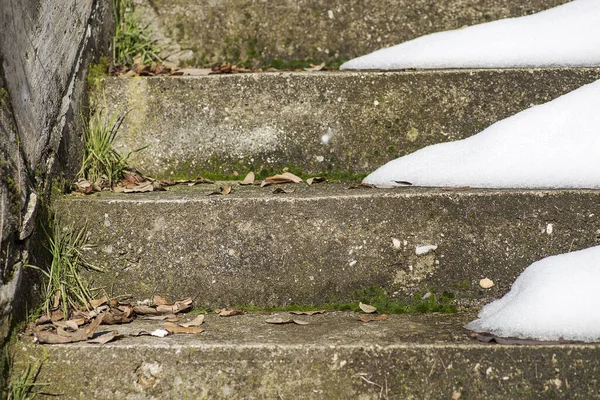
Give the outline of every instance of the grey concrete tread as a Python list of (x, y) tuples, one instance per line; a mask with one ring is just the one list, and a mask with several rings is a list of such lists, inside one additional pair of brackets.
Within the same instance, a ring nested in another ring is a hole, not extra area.
[[(173, 298), (201, 295), (195, 305), (219, 307), (237, 304), (271, 306), (294, 304), (323, 304), (352, 299), (352, 292), (376, 285), (399, 297), (435, 290), (452, 292), (459, 298), (478, 303), (497, 298), (506, 292), (520, 273), (531, 263), (544, 257), (597, 245), (599, 241), (600, 190), (482, 190), (450, 191), (422, 188), (373, 189), (345, 189), (349, 184), (315, 184), (309, 186), (302, 184), (282, 186), (297, 191), (289, 194), (273, 194), (273, 187), (235, 187), (232, 194), (225, 196), (207, 196), (216, 186), (179, 187), (168, 191), (142, 194), (107, 194), (56, 199), (53, 207), (63, 221), (88, 230), (91, 243), (98, 245), (87, 253), (93, 262), (107, 268), (105, 273), (93, 274), (94, 281), (113, 295), (131, 294), (138, 298), (147, 298), (158, 292)], [(479, 288), (479, 279), (492, 279), (496, 286), (486, 290)], [(434, 244), (436, 249), (426, 254), (417, 254), (417, 247)]]
[(432, 144), (466, 138), (505, 118), (534, 105), (543, 103), (600, 78), (600, 68), (545, 69), (463, 70), (372, 72), (258, 73), (192, 77), (106, 78), (102, 90), (97, 93), (97, 100), (110, 110), (129, 111), (116, 142), (117, 149), (124, 154), (149, 144), (148, 148), (131, 156), (130, 162), (145, 173), (159, 177), (189, 177), (210, 173), (226, 176), (246, 170), (278, 170), (287, 167), (307, 173), (340, 172), (369, 172), (390, 160)]
[[(509, 17), (516, 17), (533, 13), (565, 3), (568, 0), (530, 0), (526, 2), (515, 0), (445, 0), (441, 1), (419, 0), (386, 0), (374, 1), (352, 0), (278, 0), (267, 3), (243, 0), (210, 1), (206, 0), (137, 0), (136, 4), (139, 13), (151, 19), (150, 14), (155, 16), (154, 27), (173, 42), (165, 52), (170, 54), (180, 49), (174, 60), (199, 65), (227, 62), (269, 66), (273, 60), (294, 61), (310, 59), (318, 63), (322, 61), (334, 62), (355, 57), (426, 34)], [(144, 3), (150, 3), (143, 8)]]
[[(435, 314), (390, 315), (389, 320), (365, 324), (359, 321), (357, 313), (335, 312), (320, 315), (294, 317), (309, 321), (309, 326), (265, 324), (265, 319), (276, 316), (253, 313), (227, 318), (208, 315), (203, 326), (207, 331), (197, 335), (174, 335), (163, 338), (149, 337), (128, 337), (100, 346), (85, 343), (47, 346), (36, 345), (25, 339), (14, 347), (17, 368), (22, 368), (28, 360), (39, 358), (46, 359), (37, 382), (51, 382), (44, 392), (60, 394), (65, 398), (103, 399), (108, 398), (141, 399), (158, 398), (205, 399), (225, 398), (246, 399), (263, 398), (360, 399), (401, 398), (428, 399), (450, 398), (460, 392), (461, 399), (552, 398), (594, 398), (597, 388), (596, 375), (600, 367), (600, 346), (596, 344), (540, 346), (504, 346), (481, 343), (468, 338), (462, 326), (475, 316), (473, 311), (449, 315)], [(150, 331), (161, 326), (160, 322), (138, 321), (128, 325), (100, 327), (99, 331), (117, 330), (122, 334)], [(292, 317), (287, 313), (277, 313), (282, 318)]]

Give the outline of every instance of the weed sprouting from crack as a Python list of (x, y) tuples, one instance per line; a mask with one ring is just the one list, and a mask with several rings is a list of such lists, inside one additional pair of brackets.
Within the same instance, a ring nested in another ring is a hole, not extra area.
[(140, 57), (141, 64), (147, 65), (162, 61), (160, 54), (161, 47), (151, 37), (151, 31), (146, 27), (142, 27), (137, 20), (133, 12), (133, 4), (132, 0), (113, 0), (113, 10), (116, 27), (113, 42), (113, 65), (131, 66), (134, 62), (134, 57)]
[(42, 272), (47, 280), (44, 291), (43, 311), (50, 315), (52, 310), (62, 309), (64, 317), (68, 319), (68, 310), (72, 308), (77, 309), (81, 307), (89, 308), (95, 290), (89, 284), (80, 274), (85, 270), (91, 270), (102, 272), (102, 269), (93, 265), (86, 260), (83, 254), (84, 249), (91, 247), (86, 243), (86, 229), (77, 229), (72, 226), (64, 226), (56, 216), (49, 234), (46, 230), (48, 246), (52, 259), (49, 267), (45, 268), (29, 266)]

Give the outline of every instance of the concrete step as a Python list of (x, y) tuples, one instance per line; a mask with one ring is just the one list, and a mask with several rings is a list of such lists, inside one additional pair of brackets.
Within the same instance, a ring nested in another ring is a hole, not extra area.
[[(70, 196), (55, 200), (54, 207), (60, 219), (88, 229), (92, 242), (98, 246), (89, 252), (90, 260), (107, 268), (107, 273), (94, 275), (95, 282), (113, 295), (131, 294), (140, 300), (158, 293), (173, 298), (196, 297), (196, 306), (322, 304), (340, 300), (351, 300), (353, 292), (375, 285), (398, 297), (435, 290), (452, 292), (457, 298), (477, 303), (485, 302), (503, 295), (526, 266), (543, 257), (588, 247), (600, 243), (600, 190), (486, 190), (446, 191), (442, 189), (407, 188), (387, 189), (347, 189), (345, 184), (315, 184), (308, 186), (303, 183), (286, 188), (297, 190), (290, 194), (273, 194), (273, 187), (234, 187), (235, 192), (226, 196), (206, 196), (216, 189), (211, 185), (142, 194), (104, 194), (82, 198)], [(496, 285), (488, 290), (481, 289), (478, 282), (484, 278), (492, 279)], [(421, 246), (438, 246), (424, 255)]]
[(113, 110), (129, 110), (116, 146), (123, 154), (150, 143), (150, 148), (131, 156), (131, 163), (148, 174), (161, 177), (229, 176), (235, 171), (242, 173), (249, 170), (268, 174), (288, 166), (293, 172), (340, 175), (346, 176), (370, 172), (388, 161), (434, 143), (456, 140), (473, 135), (495, 122), (536, 104), (543, 103), (600, 78), (600, 69), (575, 69), (488, 70), (363, 73), (338, 72), (324, 73), (273, 73), (195, 77), (109, 78), (104, 81), (105, 92), (96, 94)]
[(529, 14), (565, 3), (569, 0), (505, 0), (501, 1), (489, 0), (388, 0), (376, 1), (348, 0), (287, 0), (265, 1), (230, 0), (223, 1), (203, 0), (136, 0), (138, 13), (142, 14), (143, 19), (171, 41), (172, 50), (164, 52), (170, 54), (177, 49), (177, 61), (198, 65), (225, 62), (242, 63), (246, 65), (277, 65), (294, 61), (311, 60), (315, 62), (325, 61), (334, 64), (426, 34), (509, 17), (516, 17)]
[[(358, 321), (359, 314), (336, 312), (308, 317), (294, 317), (309, 322), (308, 325), (271, 325), (263, 322), (272, 316), (256, 313), (226, 318), (208, 315), (203, 326), (207, 330), (199, 335), (177, 335), (160, 338), (147, 336), (128, 337), (103, 345), (79, 344), (44, 346), (24, 341), (15, 346), (17, 367), (22, 367), (28, 360), (47, 359), (37, 382), (50, 382), (50, 386), (42, 388), (44, 392), (62, 394), (64, 399), (221, 399), (452, 399), (519, 399), (540, 398), (589, 399), (597, 397), (597, 375), (600, 368), (600, 348), (599, 344), (521, 346), (484, 344), (468, 338), (462, 326), (474, 317), (473, 313), (446, 314), (390, 315), (388, 320), (366, 324)], [(123, 335), (161, 328), (163, 323), (152, 321), (136, 321), (131, 324), (116, 327), (100, 326), (99, 332), (117, 329)], [(285, 320), (293, 316), (286, 313), (278, 313)]]

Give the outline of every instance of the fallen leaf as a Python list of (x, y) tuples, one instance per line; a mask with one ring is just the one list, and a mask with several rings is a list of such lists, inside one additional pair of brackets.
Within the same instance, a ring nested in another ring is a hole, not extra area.
[(90, 302), (90, 306), (91, 304), (92, 308), (96, 308), (106, 303), (108, 300), (107, 296), (106, 295), (101, 298), (102, 299), (92, 300)]
[(160, 305), (155, 308), (161, 314), (176, 314), (187, 310), (192, 307), (192, 301), (193, 301), (191, 297), (185, 299), (177, 301), (171, 305), (165, 304), (167, 305)]
[(255, 179), (255, 175), (253, 172), (249, 172), (246, 176), (242, 182), (240, 182), (240, 185), (251, 185), (254, 183)]
[(394, 181), (395, 183), (408, 186), (412, 186), (412, 183), (407, 181), (403, 181), (399, 180), (401, 181)]
[[(210, 74), (212, 70), (207, 68), (187, 68), (183, 69), (179, 69), (176, 73), (177, 75), (196, 76), (203, 76), (208, 75)], [(175, 76), (175, 73), (171, 74)]]
[(133, 321), (133, 307), (129, 306), (121, 306), (118, 308), (112, 308), (105, 312), (102, 324), (111, 325), (129, 323)]
[(287, 194), (294, 193), (295, 191), (295, 189), (290, 190), (286, 190), (282, 188), (276, 188), (273, 192), (273, 194)]
[(485, 343), (495, 343), (501, 345), (557, 345), (572, 344), (583, 343), (579, 341), (570, 340), (566, 340), (562, 339), (557, 341), (548, 341), (532, 339), (526, 339), (507, 337), (500, 337), (492, 334), (488, 332), (471, 332), (467, 335), (471, 338), (479, 341)]
[(167, 314), (163, 315), (147, 315), (142, 317), (141, 319), (150, 320), (156, 320), (172, 322), (178, 322), (179, 318), (174, 314)]
[(184, 323), (180, 323), (179, 325), (183, 327), (190, 327), (199, 326), (203, 324), (205, 316), (203, 315), (198, 315), (196, 318), (191, 321)]
[(135, 305), (133, 309), (134, 312), (139, 315), (156, 315), (160, 314), (156, 309), (156, 308), (144, 305)]
[(317, 71), (321, 71), (325, 66), (325, 62), (321, 63), (323, 64), (316, 65), (311, 63), (310, 66), (310, 68), (304, 68), (304, 71), (310, 72)]
[(224, 187), (220, 187), (218, 191), (215, 191), (208, 194), (208, 196), (213, 195), (227, 195), (232, 191), (232, 187), (230, 186), (226, 186)]
[(313, 183), (317, 183), (326, 182), (327, 180), (326, 178), (320, 177), (311, 177), (306, 180), (306, 182), (308, 185), (312, 185)]
[(227, 317), (244, 314), (244, 311), (239, 309), (219, 309), (221, 310), (216, 310), (218, 316), (223, 317)]
[(288, 172), (284, 172), (284, 173), (272, 176), (265, 178), (265, 182), (272, 184), (291, 183), (298, 183), (302, 182), (302, 179), (297, 176), (293, 174)]
[(373, 306), (360, 302), (359, 304), (359, 308), (364, 312), (369, 314), (373, 313), (377, 311), (377, 308)]
[(180, 333), (189, 334), (196, 334), (201, 333), (205, 331), (205, 329), (197, 327), (186, 327), (176, 324), (168, 322), (164, 322), (164, 328), (170, 333), (176, 334)]
[(129, 185), (122, 190), (123, 193), (140, 193), (151, 192), (155, 190), (154, 187), (153, 182), (147, 181), (144, 182), (139, 184), (131, 185)]
[(367, 183), (361, 183), (361, 184), (348, 187), (345, 189), (354, 189), (367, 188), (371, 189), (375, 188), (375, 186)]
[(379, 315), (361, 315), (359, 320), (365, 323), (376, 321), (383, 321), (388, 319), (388, 315), (386, 314), (383, 314)]
[(95, 331), (102, 321), (103, 314), (101, 314), (93, 320), (89, 325), (68, 336), (63, 336), (53, 332), (47, 331), (34, 331), (34, 340), (39, 343), (44, 344), (61, 344), (78, 342), (87, 340), (93, 337)]
[(300, 320), (292, 319), (284, 319), (277, 317), (265, 320), (266, 323), (273, 324), (281, 325), (282, 324), (288, 324), (307, 325), (309, 324), (309, 322)]
[(158, 306), (161, 305), (167, 305), (168, 303), (168, 302), (165, 298), (161, 296), (156, 295), (153, 297), (153, 301), (154, 305)]
[(116, 331), (113, 331), (106, 333), (95, 338), (91, 340), (88, 340), (87, 343), (94, 344), (105, 344), (113, 340), (117, 337), (118, 332)]
[(316, 310), (312, 311), (290, 311), (290, 314), (299, 315), (308, 315), (310, 316), (318, 314), (322, 314), (327, 313), (327, 310)]

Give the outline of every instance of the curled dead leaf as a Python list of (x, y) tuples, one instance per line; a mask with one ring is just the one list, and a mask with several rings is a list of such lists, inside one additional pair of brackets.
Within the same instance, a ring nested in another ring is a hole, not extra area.
[(217, 315), (221, 317), (227, 317), (244, 314), (244, 311), (239, 309), (219, 309), (221, 310), (216, 310)]
[(298, 183), (302, 182), (302, 179), (295, 175), (289, 172), (284, 172), (284, 173), (268, 177), (263, 181), (266, 182), (270, 184), (293, 183)]
[(388, 315), (386, 314), (383, 314), (379, 315), (361, 315), (359, 320), (365, 323), (376, 321), (383, 321), (388, 319)]
[(254, 183), (255, 179), (255, 175), (253, 172), (249, 172), (246, 176), (242, 182), (240, 182), (240, 185), (251, 185)]
[(185, 327), (178, 324), (171, 323), (169, 322), (165, 322), (164, 324), (164, 328), (170, 333), (176, 334), (180, 333), (187, 334), (196, 334), (201, 333), (205, 331), (205, 329), (197, 327)]
[(94, 344), (105, 344), (116, 339), (117, 337), (118, 332), (116, 331), (112, 331), (107, 333), (106, 333), (95, 338), (87, 341), (87, 343)]
[(168, 302), (165, 298), (161, 296), (155, 295), (153, 298), (153, 302), (155, 306), (163, 305), (167, 305), (168, 303)]
[(285, 319), (278, 317), (277, 317), (265, 320), (266, 323), (279, 325), (286, 324), (309, 325), (309, 322), (301, 320), (293, 319)]
[(308, 185), (312, 185), (313, 183), (317, 183), (326, 182), (327, 180), (326, 178), (320, 177), (311, 177), (306, 180), (306, 182)]
[(198, 315), (196, 318), (191, 321), (184, 323), (180, 323), (179, 325), (186, 328), (189, 327), (199, 326), (203, 324), (205, 316), (203, 315)]
[[(89, 325), (70, 334), (65, 336), (64, 328), (58, 328), (56, 333), (44, 330), (34, 331), (34, 340), (39, 343), (44, 344), (64, 344), (85, 341), (93, 337), (95, 331), (102, 322), (103, 314), (101, 314), (93, 320)], [(62, 329), (62, 335), (58, 335), (58, 329)]]
[(412, 183), (407, 181), (403, 181), (399, 180), (401, 181), (394, 181), (395, 183), (407, 186), (412, 186)]
[(92, 308), (96, 308), (106, 303), (107, 303), (108, 299), (106, 295), (101, 298), (102, 299), (92, 300), (91, 299), (90, 304)]
[(371, 305), (365, 304), (361, 302), (359, 304), (359, 308), (364, 312), (369, 314), (373, 313), (377, 311), (377, 308)]
[(290, 190), (286, 190), (282, 188), (276, 188), (273, 192), (273, 194), (290, 194), (295, 192), (295, 189)]
[(227, 195), (231, 193), (232, 191), (232, 187), (230, 186), (226, 186), (224, 187), (220, 187), (218, 191), (214, 191), (208, 194), (208, 196), (215, 195)]
[(290, 311), (290, 314), (299, 315), (308, 315), (310, 316), (318, 314), (323, 314), (327, 312), (327, 310), (315, 310), (311, 311)]

